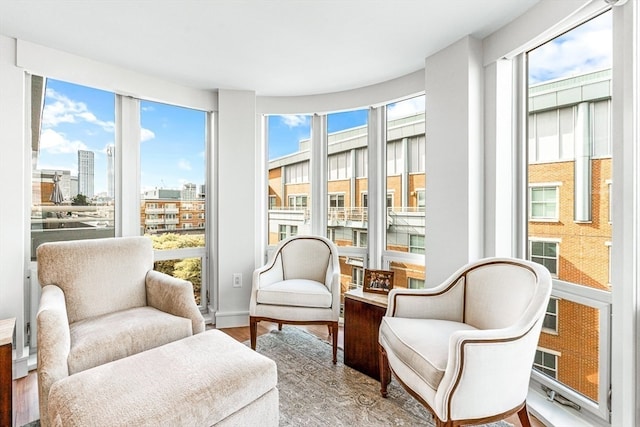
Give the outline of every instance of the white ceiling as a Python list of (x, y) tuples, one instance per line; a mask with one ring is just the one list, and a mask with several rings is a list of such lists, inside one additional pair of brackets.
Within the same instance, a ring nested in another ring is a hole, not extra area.
[(378, 83), (405, 75), (423, 68), (425, 58), (468, 34), (483, 38), (524, 12), (540, 0), (184, 0), (0, 0), (0, 34), (21, 39), (162, 78), (180, 84), (197, 88), (254, 90), (258, 95), (273, 96), (308, 95), (346, 90)]

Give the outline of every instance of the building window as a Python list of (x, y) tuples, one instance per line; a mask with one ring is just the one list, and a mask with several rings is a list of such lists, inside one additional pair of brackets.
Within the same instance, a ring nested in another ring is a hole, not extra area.
[(352, 230), (352, 245), (355, 247), (367, 247), (367, 231), (365, 230)]
[(425, 285), (425, 281), (423, 279), (419, 279), (410, 277), (409, 279), (408, 277), (408, 288), (411, 289), (424, 289)]
[(536, 350), (533, 367), (537, 370), (555, 379), (557, 378), (557, 355), (541, 350)]
[(425, 252), (425, 235), (409, 235), (409, 252), (413, 253), (424, 254)]
[(344, 208), (345, 204), (345, 198), (344, 194), (330, 194), (329, 197), (329, 208)]
[(545, 317), (543, 323), (543, 331), (549, 333), (554, 333), (554, 334), (558, 332), (558, 299), (551, 297), (548, 303), (546, 312)]
[(279, 241), (284, 240), (287, 236), (287, 230), (286, 225), (279, 225), (278, 233), (279, 231), (278, 237)]
[(426, 190), (422, 189), (420, 190), (416, 190), (415, 195), (416, 193), (416, 204), (419, 209), (424, 209), (426, 205), (425, 200), (425, 191)]
[(347, 179), (351, 177), (351, 171), (350, 154), (349, 151), (331, 155), (328, 158), (329, 173), (327, 178), (330, 180), (340, 180)]
[(559, 188), (556, 186), (532, 186), (530, 189), (530, 220), (541, 220), (546, 221), (553, 220), (557, 221), (559, 218), (558, 206)]
[(285, 170), (285, 180), (286, 184), (309, 183), (309, 162), (305, 161), (287, 166)]
[(276, 206), (277, 201), (276, 196), (269, 196), (269, 210), (271, 210), (275, 209), (277, 205)]
[(288, 197), (288, 203), (289, 208), (294, 209), (303, 209), (307, 208), (307, 196), (305, 195), (292, 195)]
[(538, 241), (530, 240), (530, 260), (546, 267), (550, 272), (553, 277), (558, 277), (558, 242)]

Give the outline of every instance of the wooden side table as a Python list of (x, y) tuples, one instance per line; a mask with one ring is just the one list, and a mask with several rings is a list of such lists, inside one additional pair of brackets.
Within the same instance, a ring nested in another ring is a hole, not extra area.
[(15, 317), (10, 319), (0, 320), (0, 426), (12, 426), (12, 351), (13, 333), (15, 326)]
[(379, 365), (378, 332), (381, 321), (386, 312), (388, 295), (364, 292), (360, 288), (345, 292), (344, 321), (344, 364), (349, 366), (377, 380), (380, 379)]

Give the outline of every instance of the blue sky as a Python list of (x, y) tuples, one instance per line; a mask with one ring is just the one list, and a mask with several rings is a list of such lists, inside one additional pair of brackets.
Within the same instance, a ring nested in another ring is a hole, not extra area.
[[(37, 169), (69, 170), (72, 175), (77, 175), (77, 150), (94, 151), (94, 188), (96, 195), (107, 191), (107, 167), (106, 148), (115, 142), (115, 97), (112, 93), (51, 79), (47, 79), (45, 102), (42, 118), (41, 147)], [(201, 185), (205, 180), (205, 112), (146, 101), (141, 101), (141, 178), (143, 190), (156, 187), (181, 188), (183, 183), (192, 182)]]
[[(41, 146), (37, 169), (69, 170), (72, 175), (77, 175), (77, 149), (90, 150), (95, 153), (94, 174), (95, 194), (107, 191), (106, 147), (114, 142), (115, 98), (113, 93), (59, 81), (48, 78), (42, 120)], [(159, 187), (180, 189), (185, 182), (203, 184), (205, 179), (205, 113), (163, 104), (141, 101), (141, 170), (142, 190)], [(529, 79), (531, 84), (610, 67), (611, 63), (611, 13), (608, 12), (528, 53)], [(300, 139), (309, 138), (311, 117), (307, 115), (269, 116), (269, 160), (297, 151)], [(330, 133), (367, 124), (367, 109), (329, 114), (328, 125)], [(388, 105), (388, 118), (392, 119), (424, 111), (424, 96)]]

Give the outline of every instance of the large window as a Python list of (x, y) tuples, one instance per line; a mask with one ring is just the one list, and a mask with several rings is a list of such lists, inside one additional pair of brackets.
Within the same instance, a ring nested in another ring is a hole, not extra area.
[(96, 89), (38, 76), (31, 76), (32, 106), (32, 154), (31, 233), (31, 259), (35, 261), (36, 249), (43, 242), (111, 237), (115, 235), (114, 161), (115, 157), (114, 133), (115, 125), (115, 94)]
[(610, 315), (609, 253), (606, 242), (610, 242), (612, 230), (609, 211), (609, 185), (612, 175), (611, 136), (611, 15), (609, 11), (554, 39), (528, 53), (528, 167), (528, 258), (547, 267), (554, 278), (553, 297), (548, 306), (534, 365), (534, 380), (541, 382), (551, 395), (558, 394), (580, 406), (583, 410), (608, 420), (607, 400), (610, 383), (609, 369), (610, 361), (609, 327)]
[(268, 198), (269, 202), (268, 219), (268, 245), (275, 245), (278, 241), (291, 235), (291, 227), (295, 226), (296, 234), (312, 234), (311, 212), (310, 207), (313, 201), (311, 197), (311, 174), (310, 167), (311, 151), (311, 116), (305, 115), (273, 115), (266, 118), (268, 153)]
[[(386, 250), (388, 254), (384, 257), (389, 266), (395, 273), (394, 287), (408, 287), (424, 281), (425, 275), (424, 267), (425, 207), (425, 103), (425, 97), (421, 96), (386, 105), (386, 182), (387, 205), (386, 232)], [(407, 254), (417, 254), (412, 256)]]
[(140, 152), (141, 188), (140, 223), (142, 233), (152, 239), (156, 255), (155, 269), (193, 283), (195, 300), (200, 305), (204, 304), (205, 297), (202, 285), (206, 280), (206, 249), (206, 209), (206, 112), (148, 101), (140, 101), (141, 131)]

